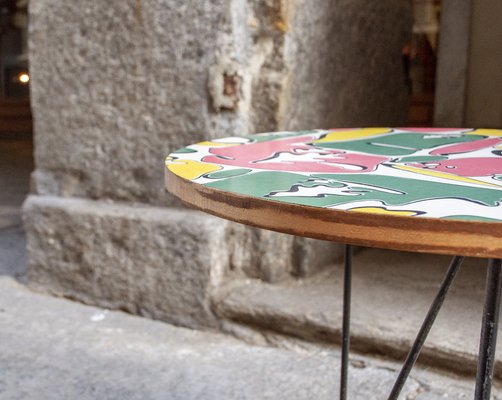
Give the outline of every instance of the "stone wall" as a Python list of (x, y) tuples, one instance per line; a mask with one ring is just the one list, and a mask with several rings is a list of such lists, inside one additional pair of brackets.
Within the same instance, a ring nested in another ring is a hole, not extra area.
[(412, 19), (410, 2), (400, 0), (370, 1), (366, 0), (310, 1), (305, 0), (294, 2), (285, 51), (286, 64), (289, 70), (285, 97), (282, 125), (285, 129), (299, 130), (303, 129), (364, 126), (403, 126), (407, 123), (408, 103), (408, 94), (404, 85), (404, 76), (401, 50), (410, 38)]
[(180, 203), (163, 191), (163, 157), (174, 149), (207, 138), (264, 131), (343, 126), (404, 125), (407, 106), (400, 51), (412, 26), (410, 4), (399, 0), (355, 0), (220, 0), (184, 2), (172, 0), (139, 0), (75, 2), (68, 0), (31, 0), (29, 42), (36, 170), (33, 175), (33, 194), (24, 205), (29, 254), (29, 278), (33, 287), (98, 305), (119, 308), (188, 326), (217, 327), (207, 300), (226, 276), (246, 276), (274, 282), (310, 274), (333, 260), (339, 254), (334, 244), (266, 232), (219, 221), (194, 211), (179, 209)]

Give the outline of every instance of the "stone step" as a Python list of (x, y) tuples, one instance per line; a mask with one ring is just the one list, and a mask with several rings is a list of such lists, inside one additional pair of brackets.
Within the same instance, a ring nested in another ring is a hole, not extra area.
[[(450, 261), (450, 257), (370, 249), (365, 249), (354, 256), (352, 298), (351, 346), (356, 352), (363, 353), (383, 354), (402, 361), (415, 337), (441, 282)], [(338, 264), (311, 278), (274, 285), (255, 280), (242, 280), (229, 283), (213, 300), (214, 309), (218, 316), (232, 322), (228, 327), (234, 327), (238, 324), (256, 328), (256, 334), (264, 331), (265, 340), (277, 341), (276, 332), (314, 342), (339, 344), (341, 339), (342, 313), (342, 265)], [(419, 362), (473, 375), (476, 367), (483, 304), (484, 300), (485, 261), (480, 259), (466, 259), (451, 289), (426, 342)], [(496, 356), (496, 376), (502, 378), (502, 349)], [(237, 335), (249, 331), (236, 329)], [(499, 347), (502, 338), (499, 334)]]
[[(0, 275), (0, 399), (52, 399), (106, 399), (233, 400), (260, 399), (289, 400), (312, 399), (320, 400), (337, 398), (340, 357), (337, 349), (294, 351), (283, 349), (248, 345), (225, 335), (194, 331), (118, 312), (105, 310), (31, 292), (10, 277)], [(398, 364), (375, 358), (353, 356), (349, 372), (349, 399), (354, 400), (374, 400), (386, 398), (396, 374)], [(465, 379), (418, 368), (413, 370), (400, 398), (417, 400), (472, 399), (473, 383)], [(495, 386), (492, 391), (493, 399), (501, 399), (501, 389)]]

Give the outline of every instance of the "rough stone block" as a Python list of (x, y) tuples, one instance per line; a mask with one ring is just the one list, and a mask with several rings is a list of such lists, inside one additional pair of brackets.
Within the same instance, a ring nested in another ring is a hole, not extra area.
[(144, 206), (140, 207), (86, 200), (50, 197), (30, 196), (24, 204), (24, 210), (29, 252), (28, 281), (33, 288), (108, 308), (119, 309), (189, 327), (216, 327), (217, 323), (209, 307), (210, 292), (221, 282), (228, 260), (227, 250), (224, 240), (227, 222), (191, 210), (165, 209)]
[[(354, 255), (352, 274), (351, 331), (351, 351), (367, 354), (383, 354), (387, 357), (404, 360), (439, 288), (450, 261), (448, 256), (363, 248)], [(222, 318), (230, 320), (230, 324), (222, 324), (222, 328), (248, 341), (259, 343), (281, 343), (282, 339), (278, 333), (301, 338), (308, 341), (328, 344), (341, 343), (343, 311), (343, 262), (310, 278), (299, 281), (284, 282), (279, 285), (267, 285), (260, 281), (250, 279), (232, 282), (228, 285), (223, 285), (213, 299), (213, 311)], [(486, 260), (478, 258), (467, 258), (456, 277), (425, 343), (418, 362), (424, 364), (466, 374), (475, 375), (485, 288)], [(502, 357), (499, 353), (495, 358), (496, 364), (495, 373), (497, 378), (501, 378)], [(498, 338), (498, 346), (502, 346), (502, 338)]]
[(343, 253), (341, 245), (325, 241), (299, 237), (245, 226), (240, 224), (232, 223), (228, 225), (227, 240), (229, 252), (230, 270), (248, 278), (255, 278), (270, 283), (276, 283), (294, 278), (302, 278), (317, 272), (341, 257)]
[(317, 1), (315, 8), (310, 0), (294, 2), (290, 15), (285, 42), (284, 59), (288, 69), (288, 77), (283, 92), (283, 112), (281, 128), (297, 130), (306, 129), (363, 126), (401, 126), (407, 122), (408, 96), (403, 69), (402, 49), (411, 37), (412, 15), (411, 2), (398, 0), (340, 0), (336, 1)]
[[(248, 132), (242, 112), (212, 113), (209, 100), (208, 77), (210, 67), (216, 64), (220, 52), (240, 64), (245, 63), (247, 38), (233, 37), (232, 24), (238, 20), (246, 27), (244, 9), (232, 6), (233, 0), (220, 0), (186, 3), (175, 0), (88, 2), (38, 0), (30, 3), (29, 43), (32, 103), (35, 133), (37, 172), (34, 177), (37, 194), (70, 197), (81, 197), (141, 202), (158, 205), (175, 204), (172, 198), (165, 194), (162, 185), (162, 160), (170, 151), (212, 136)], [(237, 53), (232, 43), (239, 43)]]

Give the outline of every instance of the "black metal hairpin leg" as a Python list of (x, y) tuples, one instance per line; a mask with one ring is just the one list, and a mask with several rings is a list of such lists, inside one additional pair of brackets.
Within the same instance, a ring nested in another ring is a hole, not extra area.
[(475, 394), (475, 400), (489, 400), (493, 375), (494, 363), (498, 325), (502, 279), (502, 261), (498, 259), (489, 260), (486, 283), (486, 293), (480, 342)]
[(388, 400), (397, 400), (400, 393), (410, 372), (418, 357), (429, 332), (442, 305), (451, 284), (463, 261), (464, 257), (457, 256), (453, 258), (437, 294), (420, 329), (413, 345), (407, 357), (389, 396)]
[[(486, 283), (486, 294), (481, 333), (475, 393), (475, 400), (489, 400), (493, 375), (498, 324), (502, 286), (502, 259), (493, 259), (489, 261)], [(449, 289), (465, 257), (458, 256), (453, 258), (437, 294), (430, 308), (388, 398), (390, 400), (397, 400), (407, 378), (418, 357), (430, 330), (440, 310)], [(352, 258), (352, 245), (345, 245), (344, 275), (343, 325), (342, 340), (342, 355), (340, 385), (340, 400), (346, 400), (347, 396), (348, 360), (350, 341), (350, 314), (351, 292)]]
[(353, 250), (351, 245), (345, 245), (344, 269), (343, 308), (342, 348), (341, 361), (340, 392), (340, 400), (346, 400), (347, 396), (348, 360), (349, 362), (350, 332), (351, 285), (352, 265), (352, 256)]

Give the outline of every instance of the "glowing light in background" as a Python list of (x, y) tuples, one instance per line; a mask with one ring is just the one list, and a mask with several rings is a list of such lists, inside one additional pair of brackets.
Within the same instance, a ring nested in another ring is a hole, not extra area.
[(29, 82), (30, 81), (30, 77), (28, 73), (20, 73), (18, 77), (19, 82), (25, 84)]

